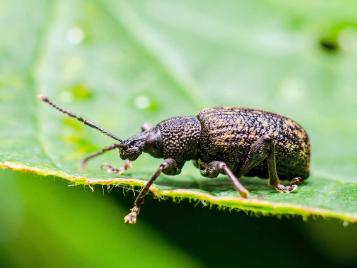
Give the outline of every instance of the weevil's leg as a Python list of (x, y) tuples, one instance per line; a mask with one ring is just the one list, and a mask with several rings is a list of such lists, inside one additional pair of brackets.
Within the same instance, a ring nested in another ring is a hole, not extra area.
[(144, 202), (144, 199), (148, 192), (150, 187), (153, 183), (160, 175), (163, 172), (172, 175), (180, 173), (181, 169), (178, 166), (177, 162), (173, 159), (169, 158), (171, 159), (166, 159), (159, 167), (149, 180), (144, 186), (141, 190), (134, 202), (134, 207), (130, 210), (131, 212), (127, 215), (124, 218), (124, 222), (128, 224), (135, 224), (137, 219), (137, 217), (140, 211), (140, 209)]
[(130, 160), (125, 160), (123, 166), (118, 168), (111, 166), (113, 165), (107, 164), (105, 163), (101, 165), (101, 168), (109, 173), (114, 173), (118, 175), (120, 175), (124, 173), (125, 171), (129, 170), (132, 166), (132, 164)]
[(269, 184), (273, 186), (277, 191), (282, 192), (290, 193), (298, 188), (297, 184), (294, 184), (289, 186), (285, 186), (281, 184), (279, 178), (277, 174), (276, 166), (275, 147), (274, 143), (271, 139), (267, 139), (266, 142), (270, 149), (267, 161), (268, 165), (269, 180)]
[(201, 169), (201, 174), (206, 177), (214, 178), (218, 176), (220, 173), (223, 174), (227, 175), (234, 187), (240, 194), (243, 198), (247, 198), (249, 194), (248, 190), (242, 185), (238, 179), (233, 173), (226, 163), (219, 161), (213, 161), (209, 163), (208, 163), (202, 171)]
[(270, 144), (271, 139), (267, 137), (263, 137), (259, 139), (254, 143), (253, 143), (249, 151), (247, 158), (244, 163), (242, 167), (236, 172), (236, 176), (239, 178), (247, 173), (252, 169), (258, 165), (263, 161), (267, 159), (268, 156), (270, 151), (270, 147), (269, 142)]
[(86, 168), (88, 161), (107, 152), (115, 149), (120, 148), (120, 144), (114, 144), (104, 148), (97, 152), (89, 155), (82, 160), (81, 163), (81, 168), (84, 169)]
[(298, 185), (304, 182), (304, 181), (305, 180), (300, 177), (295, 177), (290, 181), (290, 185)]
[(150, 123), (146, 122), (144, 122), (140, 129), (141, 132), (143, 132), (152, 128), (152, 125)]
[(298, 185), (302, 183), (302, 182), (305, 180), (300, 177), (294, 177), (290, 182), (290, 187), (294, 188), (293, 189), (292, 191), (298, 188)]
[(282, 192), (291, 192), (298, 188), (296, 184), (289, 186), (285, 186), (281, 184), (277, 174), (276, 165), (275, 150), (275, 146), (272, 139), (269, 137), (262, 137), (255, 142), (251, 147), (246, 160), (242, 167), (238, 171), (236, 174), (238, 178), (242, 176), (258, 165), (263, 161), (267, 160), (268, 171), (269, 177), (269, 184), (273, 186), (277, 191)]

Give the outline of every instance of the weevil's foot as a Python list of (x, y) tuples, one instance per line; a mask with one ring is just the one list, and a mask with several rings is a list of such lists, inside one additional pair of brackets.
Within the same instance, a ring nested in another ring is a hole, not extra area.
[(137, 213), (133, 212), (130, 213), (124, 217), (124, 223), (129, 224), (136, 224), (137, 217)]
[(241, 190), (239, 191), (242, 198), (248, 198), (249, 194), (249, 191), (247, 190)]
[(124, 163), (123, 167), (124, 171), (125, 171), (129, 170), (132, 166), (132, 162), (129, 160), (125, 160)]
[(109, 164), (105, 163), (104, 162), (101, 166), (101, 169), (107, 172), (107, 173), (121, 175), (124, 171), (124, 169), (122, 168), (116, 168)]
[(298, 185), (296, 184), (291, 185), (286, 187), (289, 189), (289, 192), (293, 192), (298, 189)]
[(110, 165), (105, 163), (101, 165), (101, 168), (107, 172), (112, 174), (113, 173), (119, 175), (121, 175), (126, 171), (132, 167), (132, 165), (130, 161), (129, 160), (125, 160), (123, 167), (117, 168), (114, 167)]
[(86, 170), (88, 161), (85, 160), (87, 159), (83, 159), (80, 163), (80, 167), (82, 171)]
[(275, 188), (278, 192), (289, 193), (290, 193), (296, 190), (299, 187), (296, 184), (287, 186), (281, 185), (283, 184), (277, 184), (279, 185), (275, 186)]
[(135, 224), (137, 220), (137, 217), (139, 213), (139, 208), (135, 206), (131, 209), (131, 212), (127, 215), (124, 217), (124, 223), (129, 224)]
[(290, 181), (290, 185), (292, 185), (290, 186), (297, 185), (301, 184), (304, 180), (300, 177), (295, 177)]

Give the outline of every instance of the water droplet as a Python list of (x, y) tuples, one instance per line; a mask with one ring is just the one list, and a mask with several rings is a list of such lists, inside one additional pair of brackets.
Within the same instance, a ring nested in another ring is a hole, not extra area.
[(149, 108), (149, 107), (151, 103), (150, 99), (146, 96), (142, 95), (137, 96), (134, 100), (134, 104), (136, 108), (143, 110)]
[(66, 35), (67, 39), (68, 42), (74, 45), (78, 45), (82, 43), (84, 39), (84, 32), (81, 28), (77, 26), (74, 26), (68, 30)]
[(282, 80), (281, 89), (281, 94), (283, 99), (288, 102), (297, 102), (301, 100), (304, 96), (304, 87), (300, 81), (296, 79), (292, 78), (290, 78), (283, 81)]

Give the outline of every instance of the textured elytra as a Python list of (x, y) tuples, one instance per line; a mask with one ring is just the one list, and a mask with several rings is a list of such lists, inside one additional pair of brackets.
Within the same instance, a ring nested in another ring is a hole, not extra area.
[[(296, 122), (286, 117), (273, 113), (253, 109), (234, 107), (220, 107), (205, 109), (199, 113), (197, 117), (201, 124), (202, 129), (200, 142), (199, 157), (201, 161), (206, 162), (217, 161), (217, 160), (226, 162), (236, 172), (243, 164), (253, 143), (262, 137), (267, 137), (272, 139), (275, 145), (277, 169), (278, 174), (281, 179), (291, 179), (297, 176), (304, 178), (309, 177), (310, 150), (310, 145), (309, 138), (305, 130)], [(266, 166), (266, 160), (250, 171), (246, 176), (256, 176), (264, 178), (268, 178), (268, 172)]]

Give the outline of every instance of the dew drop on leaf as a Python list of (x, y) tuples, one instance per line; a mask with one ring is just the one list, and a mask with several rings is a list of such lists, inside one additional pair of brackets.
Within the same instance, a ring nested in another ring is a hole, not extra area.
[(134, 100), (134, 106), (138, 109), (143, 110), (149, 108), (151, 102), (149, 98), (147, 96), (143, 95), (141, 95), (137, 96)]
[(77, 26), (73, 26), (72, 28), (68, 29), (66, 36), (68, 42), (73, 45), (78, 45), (82, 43), (84, 39), (84, 32), (81, 28)]

